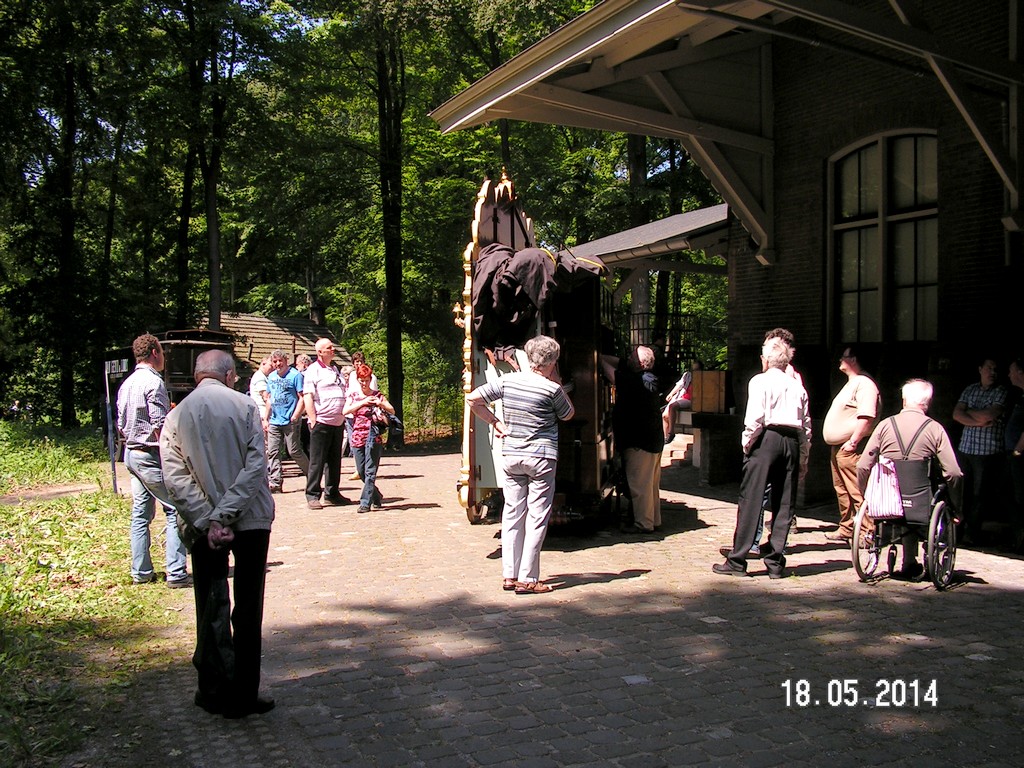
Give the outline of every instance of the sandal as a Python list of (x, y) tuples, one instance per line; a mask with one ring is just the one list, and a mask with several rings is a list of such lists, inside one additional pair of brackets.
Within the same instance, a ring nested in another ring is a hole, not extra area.
[(553, 587), (538, 581), (534, 582), (516, 582), (514, 587), (516, 595), (522, 595), (540, 593), (545, 593), (553, 591)]
[(509, 578), (504, 578), (502, 584), (502, 589), (505, 591), (511, 591), (515, 590), (516, 586), (516, 580)]

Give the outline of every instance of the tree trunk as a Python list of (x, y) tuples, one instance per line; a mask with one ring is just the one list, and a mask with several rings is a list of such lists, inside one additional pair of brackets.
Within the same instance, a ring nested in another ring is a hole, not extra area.
[(182, 194), (179, 210), (175, 254), (177, 279), (176, 283), (175, 320), (176, 328), (187, 328), (188, 317), (189, 263), (190, 259), (189, 246), (189, 231), (193, 203), (192, 199), (197, 149), (190, 143), (186, 151), (185, 165), (183, 171)]
[(221, 326), (220, 238), (217, 196), (219, 177), (219, 148), (215, 148), (214, 153), (217, 159), (210, 163), (211, 167), (204, 170), (205, 207), (207, 226), (207, 241), (209, 253), (209, 286), (208, 327), (213, 330), (220, 330)]
[(402, 223), (402, 121), (405, 103), (404, 63), (399, 35), (378, 17), (377, 28), (376, 68), (379, 129), (379, 172), (382, 201), (386, 310), (386, 334), (388, 377), (388, 396), (400, 418), (403, 414), (404, 371), (402, 350), (403, 258)]
[(74, 378), (77, 347), (82, 336), (80, 315), (76, 289), (82, 278), (78, 262), (75, 238), (76, 223), (73, 203), (74, 181), (74, 160), (76, 151), (77, 111), (76, 85), (73, 61), (67, 61), (64, 66), (63, 113), (61, 117), (61, 151), (58, 168), (60, 196), (58, 207), (59, 236), (58, 247), (58, 281), (55, 306), (51, 307), (53, 337), (58, 345), (59, 388), (61, 413), (60, 422), (64, 428), (79, 427), (75, 404)]
[[(225, 118), (227, 103), (225, 96), (218, 90), (221, 85), (219, 66), (219, 35), (215, 32), (210, 35), (208, 60), (210, 81), (210, 100), (211, 114), (209, 152), (203, 146), (199, 155), (204, 184), (209, 270), (208, 327), (213, 330), (221, 330), (221, 266), (218, 192), (226, 130)], [(199, 88), (204, 87), (200, 77)]]

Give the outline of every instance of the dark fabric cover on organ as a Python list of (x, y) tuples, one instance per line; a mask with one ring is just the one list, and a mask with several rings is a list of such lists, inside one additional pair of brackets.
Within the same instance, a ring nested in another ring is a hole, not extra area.
[(480, 351), (495, 351), (497, 359), (509, 360), (510, 348), (521, 347), (532, 334), (534, 320), (538, 311), (547, 305), (555, 291), (568, 291), (582, 279), (595, 279), (605, 271), (604, 265), (596, 261), (577, 260), (565, 252), (555, 254), (544, 248), (527, 248), (516, 251), (500, 243), (492, 243), (480, 249), (474, 268), (472, 299), (474, 338)]

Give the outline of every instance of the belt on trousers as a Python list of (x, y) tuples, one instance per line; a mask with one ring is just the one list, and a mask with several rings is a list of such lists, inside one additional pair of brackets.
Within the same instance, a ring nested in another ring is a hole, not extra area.
[(127, 446), (128, 450), (145, 452), (152, 454), (159, 454), (159, 448), (155, 446)]
[(779, 425), (768, 425), (764, 428), (767, 430), (772, 431), (787, 437), (799, 438), (800, 433), (800, 429), (796, 427)]

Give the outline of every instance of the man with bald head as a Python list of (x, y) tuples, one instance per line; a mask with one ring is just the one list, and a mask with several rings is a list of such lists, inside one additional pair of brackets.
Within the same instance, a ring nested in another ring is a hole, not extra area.
[(346, 405), (348, 382), (333, 363), (335, 349), (332, 340), (322, 337), (315, 342), (317, 359), (310, 364), (304, 373), (304, 408), (310, 429), (309, 470), (307, 474), (306, 496), (309, 509), (318, 510), (324, 508), (320, 497), (330, 505), (343, 505), (353, 503), (340, 493), (340, 468), (345, 427), (344, 409)]
[[(192, 660), (199, 674), (194, 703), (209, 712), (233, 719), (266, 712), (274, 707), (273, 700), (259, 697), (262, 622), (267, 556), (275, 506), (266, 481), (266, 463), (261, 415), (254, 400), (232, 388), (237, 378), (233, 358), (222, 350), (209, 350), (197, 356), (194, 373), (197, 386), (168, 416), (159, 440), (167, 490), (178, 512), (179, 528), (192, 556), (197, 622), (197, 644)], [(233, 556), (233, 612), (227, 584), (229, 551)]]

